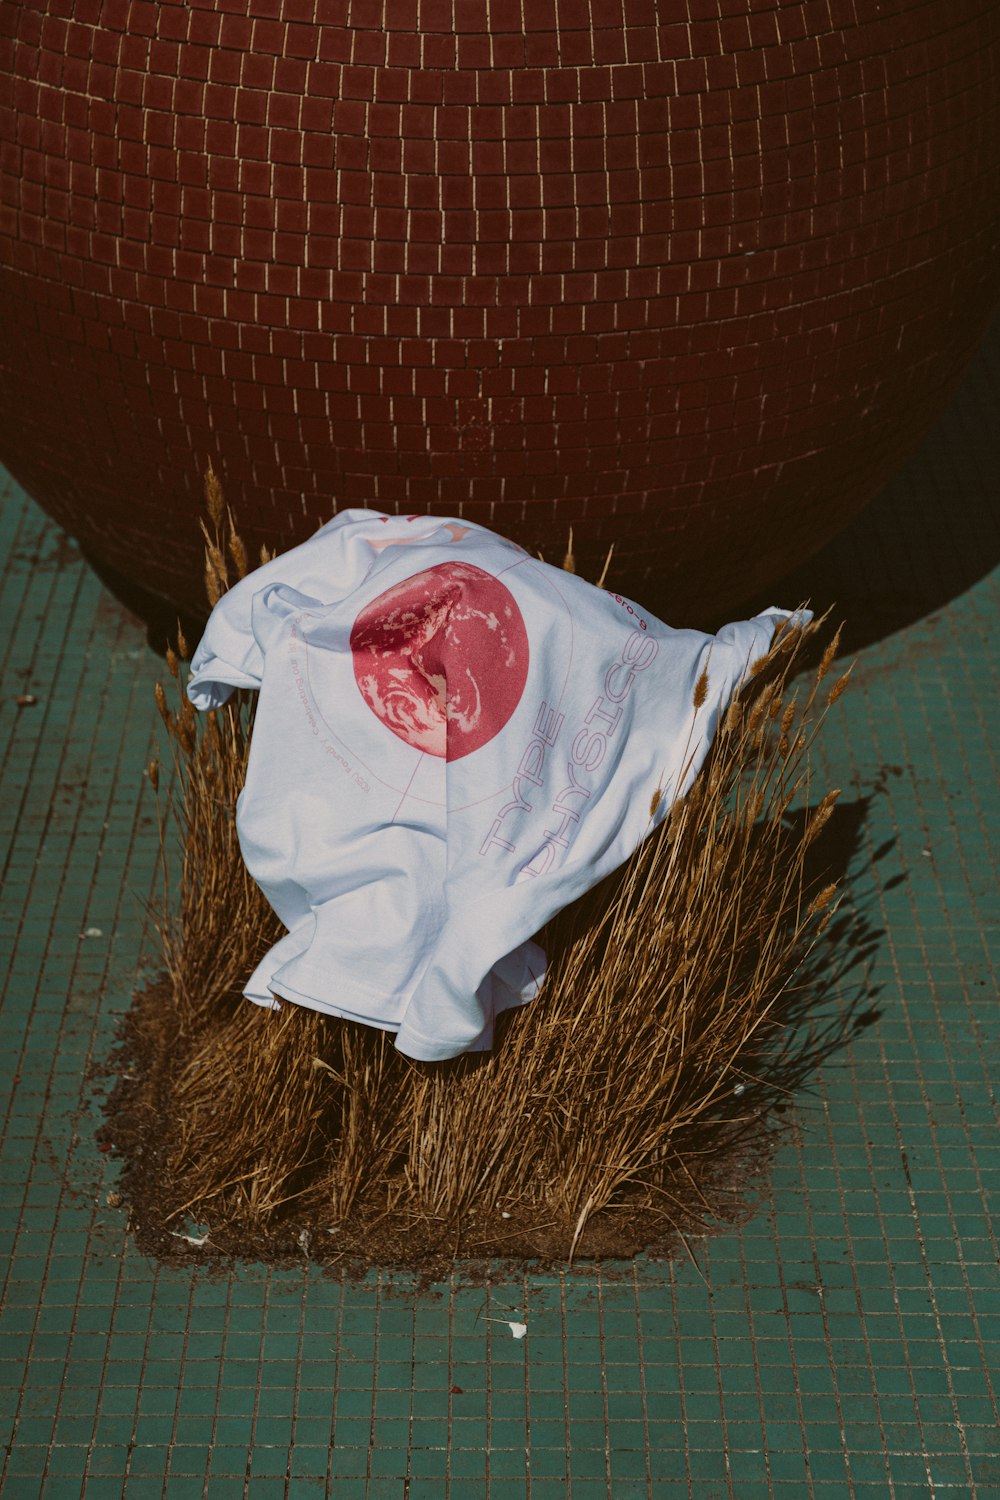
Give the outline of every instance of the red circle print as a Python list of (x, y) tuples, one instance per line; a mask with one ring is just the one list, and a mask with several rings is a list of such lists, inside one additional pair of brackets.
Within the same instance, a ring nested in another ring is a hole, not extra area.
[(484, 746), (505, 726), (519, 703), (527, 676), (530, 649), (521, 613), (510, 591), (496, 577), (469, 563), (447, 562), (422, 571), (391, 587), (366, 606), (357, 617), (351, 634), (354, 674), (367, 706), (396, 737), (426, 753), (454, 761)]

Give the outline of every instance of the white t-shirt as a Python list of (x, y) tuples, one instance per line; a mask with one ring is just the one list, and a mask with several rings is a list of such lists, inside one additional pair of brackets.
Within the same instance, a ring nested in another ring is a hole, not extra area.
[[(221, 598), (195, 654), (187, 693), (201, 710), (220, 706), (236, 686), (260, 692), (246, 779), (237, 807), (237, 831), (247, 867), (288, 931), (253, 973), (244, 993), (257, 1003), (274, 1004), (277, 997), (396, 1032), (396, 1046), (410, 1057), (432, 1061), (491, 1046), (494, 1016), (534, 998), (544, 977), (544, 956), (531, 937), (554, 913), (625, 861), (696, 776), (729, 698), (789, 612), (775, 609), (711, 635), (670, 628), (632, 603), (535, 559), (519, 547), (475, 525), (433, 517), (394, 517), (356, 508), (340, 514), (309, 540), (252, 573)], [(694, 685), (707, 668), (707, 696), (696, 711)], [(662, 795), (652, 822), (649, 803), (658, 787)]]

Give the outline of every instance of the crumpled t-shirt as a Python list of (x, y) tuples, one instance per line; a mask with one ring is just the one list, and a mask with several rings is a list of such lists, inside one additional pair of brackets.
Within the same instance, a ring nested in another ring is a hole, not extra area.
[[(259, 692), (246, 781), (236, 807), (237, 830), (244, 861), (287, 931), (252, 974), (244, 993), (258, 1003), (292, 1002), (390, 1030), (403, 1054), (428, 1062), (491, 1046), (495, 1016), (534, 997), (544, 981), (545, 956), (531, 938), (552, 915), (625, 861), (694, 780), (732, 694), (790, 613), (775, 608), (709, 635), (670, 628), (633, 602), (555, 568), (481, 527), (458, 520), (349, 509), (308, 540), (247, 576), (217, 603), (194, 657), (187, 692), (198, 709), (217, 708), (236, 687)], [(705, 671), (708, 685), (699, 708), (694, 687)]]

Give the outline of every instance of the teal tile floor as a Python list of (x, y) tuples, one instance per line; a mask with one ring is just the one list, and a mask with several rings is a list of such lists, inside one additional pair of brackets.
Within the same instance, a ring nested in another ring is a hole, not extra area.
[(1000, 353), (988, 342), (945, 417), (880, 499), (822, 555), (772, 592), (784, 602), (837, 600), (848, 614), (859, 667), (820, 747), (824, 783), (841, 785), (857, 826), (849, 896), (879, 934), (862, 979), (877, 1017), (804, 1085), (754, 1217), (692, 1246), (697, 1260), (578, 1267), (564, 1274), (493, 1266), (477, 1284), (460, 1275), (422, 1290), (411, 1275), (381, 1271), (353, 1284), (305, 1264), (293, 1271), (244, 1264), (213, 1276), (197, 1265), (161, 1268), (137, 1254), (122, 1209), (107, 1206), (116, 1168), (97, 1148), (94, 1068), (107, 1058), (116, 1022), (154, 949), (143, 911), (155, 885), (155, 830), (144, 770), (153, 739), (152, 685), (161, 669), (140, 625), (107, 592), (77, 550), (7, 478), (0, 508), (2, 950), (8, 962), (0, 1024), (4, 1108), (0, 1149), (0, 1236), (4, 1253), (0, 1348), (5, 1500), (311, 1500), (760, 1500), (1000, 1497), (1000, 1284), (994, 1208), (1000, 1168), (993, 1073), (998, 1070), (996, 819), (1000, 426)]

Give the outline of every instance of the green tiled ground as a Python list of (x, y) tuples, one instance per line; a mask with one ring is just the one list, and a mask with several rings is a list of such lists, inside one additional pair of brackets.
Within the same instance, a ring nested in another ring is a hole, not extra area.
[[(149, 691), (159, 669), (140, 628), (108, 595), (77, 551), (8, 481), (0, 514), (2, 572), (2, 948), (9, 961), (0, 1027), (5, 1110), (0, 1143), (0, 1240), (6, 1253), (0, 1351), (4, 1435), (3, 1495), (11, 1500), (238, 1500), (675, 1500), (1000, 1497), (1000, 1279), (990, 1196), (1000, 1179), (996, 1102), (989, 1079), (998, 1059), (996, 844), (987, 835), (997, 804), (997, 597), (1000, 361), (993, 345), (982, 354), (950, 412), (888, 491), (823, 557), (774, 592), (776, 599), (837, 598), (850, 614), (860, 668), (822, 747), (824, 781), (842, 785), (859, 827), (851, 897), (880, 931), (867, 979), (879, 1016), (805, 1088), (762, 1206), (746, 1225), (695, 1245), (699, 1265), (647, 1263), (542, 1274), (496, 1269), (481, 1286), (455, 1280), (421, 1291), (407, 1275), (381, 1273), (348, 1285), (304, 1265), (299, 1271), (162, 1269), (137, 1255), (121, 1211), (105, 1206), (115, 1169), (97, 1149), (90, 1064), (103, 1060), (149, 943), (142, 908), (154, 885), (155, 830), (142, 774), (153, 733)], [(526, 1340), (514, 1340), (509, 1321), (527, 1323)]]

